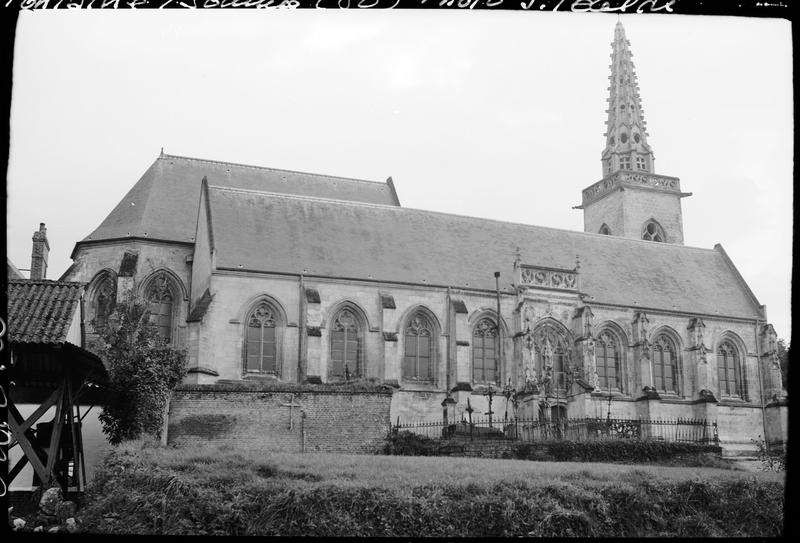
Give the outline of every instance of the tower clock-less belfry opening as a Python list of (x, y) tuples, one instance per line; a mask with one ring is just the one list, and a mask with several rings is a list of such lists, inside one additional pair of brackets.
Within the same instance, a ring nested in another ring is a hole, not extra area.
[[(185, 390), (174, 393), (170, 408), (170, 440), (191, 438), (187, 417), (228, 417), (222, 436), (246, 436), (262, 450), (313, 447), (347, 448), (369, 433), (380, 443), (388, 421), (456, 419), (492, 411), (541, 421), (556, 417), (676, 418), (716, 420), (721, 445), (730, 450), (746, 450), (759, 435), (777, 445), (786, 441), (787, 399), (781, 384), (775, 333), (765, 311), (719, 243), (710, 249), (684, 246), (679, 178), (656, 174), (629, 43), (619, 22), (612, 43), (608, 107), (601, 179), (582, 190), (583, 232), (402, 208), (391, 178), (381, 182), (160, 154), (104, 221), (73, 248), (73, 264), (61, 279), (86, 283), (87, 336), (91, 339), (119, 301), (132, 291), (150, 302), (160, 335), (190, 355)], [(392, 390), (390, 401), (338, 400), (307, 390), (279, 396), (240, 393), (251, 384), (327, 384), (368, 380)], [(514, 394), (495, 396), (491, 405), (484, 392), (488, 386)], [(343, 423), (364, 426), (361, 433), (341, 430)], [(285, 418), (270, 426), (274, 412)]]

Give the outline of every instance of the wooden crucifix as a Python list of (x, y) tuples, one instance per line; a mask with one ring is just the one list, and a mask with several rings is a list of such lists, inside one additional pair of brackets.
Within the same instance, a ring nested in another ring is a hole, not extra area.
[(292, 415), (294, 406), (299, 408), (303, 406), (302, 405), (294, 403), (294, 394), (291, 394), (289, 403), (283, 403), (279, 405), (289, 407), (289, 430), (293, 430), (293, 419)]

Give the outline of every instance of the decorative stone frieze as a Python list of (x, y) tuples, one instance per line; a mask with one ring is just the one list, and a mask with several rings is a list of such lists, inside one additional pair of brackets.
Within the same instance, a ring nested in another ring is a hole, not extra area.
[(578, 274), (576, 270), (572, 270), (540, 267), (521, 265), (518, 270), (520, 285), (538, 288), (556, 289), (570, 291), (577, 291), (578, 285)]
[(680, 193), (680, 182), (679, 178), (643, 172), (618, 171), (606, 177), (585, 189), (582, 194), (582, 207), (602, 197), (613, 190), (623, 187), (643, 187), (664, 192), (676, 193)]

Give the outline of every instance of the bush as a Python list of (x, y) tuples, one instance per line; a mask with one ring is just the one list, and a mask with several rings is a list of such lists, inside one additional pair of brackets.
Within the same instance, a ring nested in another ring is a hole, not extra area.
[(382, 451), (386, 455), (409, 456), (437, 456), (440, 452), (442, 445), (439, 440), (435, 440), (425, 436), (420, 435), (407, 431), (393, 432), (387, 439)]
[(691, 443), (619, 439), (621, 440), (600, 440), (580, 442), (561, 440), (545, 441), (534, 444), (521, 444), (516, 447), (517, 454), (516, 458), (541, 460), (547, 458), (556, 461), (613, 462), (635, 463), (658, 462), (721, 454), (720, 446)]
[(785, 471), (786, 465), (786, 458), (785, 451), (781, 450), (774, 452), (768, 451), (765, 443), (759, 434), (759, 439), (751, 439), (757, 449), (756, 454), (757, 459), (761, 462), (761, 470), (764, 471), (778, 472)]
[(109, 377), (109, 401), (99, 416), (103, 431), (113, 445), (125, 440), (135, 439), (145, 434), (159, 436), (164, 422), (164, 409), (170, 393), (181, 381), (186, 371), (187, 362), (185, 352), (170, 348), (151, 323), (148, 303), (134, 296), (130, 296), (124, 301), (119, 303), (109, 317), (110, 324), (100, 330), (100, 356), (105, 362)]

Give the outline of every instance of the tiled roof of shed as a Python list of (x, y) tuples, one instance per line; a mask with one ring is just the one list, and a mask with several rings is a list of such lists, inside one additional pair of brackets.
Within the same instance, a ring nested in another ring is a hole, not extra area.
[(211, 184), (235, 188), (266, 191), (375, 204), (399, 205), (393, 186), (389, 183), (362, 180), (276, 169), (169, 155), (161, 155), (156, 160), (95, 231), (85, 238), (83, 242), (134, 236), (173, 241), (194, 242), (201, 181), (205, 176)]
[(84, 283), (43, 280), (10, 280), (8, 284), (8, 316), (9, 340), (13, 342), (59, 344), (65, 342), (75, 313), (79, 307), (80, 297), (84, 287)]
[(588, 302), (747, 318), (759, 316), (759, 307), (721, 251), (489, 220), (405, 208), (345, 203), (209, 186), (209, 197), (217, 267), (312, 275), (489, 290), (495, 290), (494, 271), (501, 271), (501, 285), (514, 281), (513, 263), (518, 246), (522, 264), (573, 270), (579, 255), (582, 292), (591, 296)]

